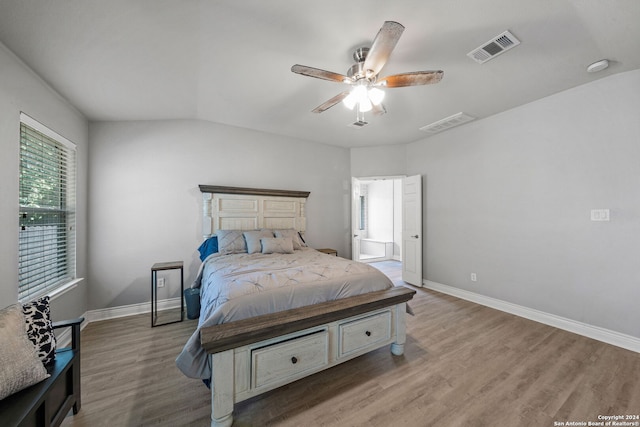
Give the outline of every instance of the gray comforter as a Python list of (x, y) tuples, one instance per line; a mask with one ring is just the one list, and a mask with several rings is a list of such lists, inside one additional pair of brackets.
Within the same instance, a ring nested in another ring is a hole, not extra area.
[(211, 375), (207, 354), (200, 346), (200, 328), (256, 316), (390, 288), (394, 285), (385, 275), (369, 265), (321, 253), (307, 247), (292, 254), (248, 254), (212, 255), (203, 262), (193, 287), (201, 287), (201, 308), (198, 328), (190, 338), (176, 361), (178, 368), (186, 375), (193, 378), (209, 379)]

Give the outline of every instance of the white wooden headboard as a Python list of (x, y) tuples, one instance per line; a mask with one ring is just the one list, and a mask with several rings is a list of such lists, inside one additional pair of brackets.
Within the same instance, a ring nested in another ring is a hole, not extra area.
[(303, 233), (306, 229), (305, 205), (310, 192), (302, 191), (275, 190), (221, 186), (199, 185), (203, 199), (203, 211), (202, 232), (205, 239), (214, 234), (218, 230), (232, 229), (237, 230), (249, 230), (265, 228), (276, 229), (294, 229)]

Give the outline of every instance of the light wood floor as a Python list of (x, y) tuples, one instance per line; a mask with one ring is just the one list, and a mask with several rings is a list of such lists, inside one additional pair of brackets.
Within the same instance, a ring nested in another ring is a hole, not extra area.
[[(407, 319), (407, 343), (403, 357), (392, 356), (388, 348), (381, 349), (323, 372), (236, 405), (234, 426), (534, 426), (555, 426), (554, 422), (581, 421), (598, 421), (598, 415), (640, 415), (640, 354), (625, 350), (433, 291), (419, 289), (411, 305), (416, 315)], [(89, 324), (82, 334), (82, 410), (77, 416), (68, 416), (62, 426), (209, 426), (210, 395), (201, 381), (185, 378), (175, 367), (174, 359), (196, 326), (196, 320), (151, 328), (149, 314)], [(402, 283), (396, 262), (373, 263), (397, 283)]]

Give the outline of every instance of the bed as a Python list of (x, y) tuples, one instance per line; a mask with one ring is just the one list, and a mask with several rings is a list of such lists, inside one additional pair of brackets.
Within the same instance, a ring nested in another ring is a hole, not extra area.
[(201, 307), (198, 327), (176, 360), (177, 366), (185, 375), (210, 381), (212, 400), (211, 426), (231, 426), (234, 404), (387, 345), (396, 356), (404, 352), (406, 303), (416, 292), (404, 287), (395, 287), (387, 277), (371, 266), (319, 252), (307, 246), (303, 236), (306, 229), (305, 205), (309, 193), (200, 185), (203, 199), (203, 236), (206, 243), (212, 242), (218, 248), (205, 258), (192, 287), (200, 287)]

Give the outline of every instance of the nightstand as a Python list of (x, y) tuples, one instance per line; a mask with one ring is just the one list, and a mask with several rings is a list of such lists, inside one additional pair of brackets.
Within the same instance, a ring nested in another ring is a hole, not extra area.
[(317, 251), (330, 255), (337, 256), (337, 250), (329, 248), (322, 248), (320, 249), (316, 249)]
[[(151, 326), (153, 327), (166, 324), (180, 322), (184, 319), (184, 295), (183, 261), (176, 261), (172, 262), (155, 263), (151, 268)], [(180, 269), (180, 319), (164, 323), (157, 323), (158, 311), (158, 303), (157, 299), (158, 295), (157, 276), (157, 271), (168, 270), (172, 270), (175, 269)]]

